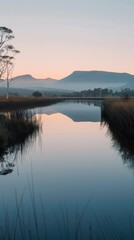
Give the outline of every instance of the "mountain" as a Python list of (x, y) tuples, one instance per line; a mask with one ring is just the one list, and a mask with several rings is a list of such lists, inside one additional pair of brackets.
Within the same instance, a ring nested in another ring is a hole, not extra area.
[[(27, 75), (23, 75), (19, 76), (13, 78), (10, 84), (10, 87), (15, 88), (22, 88), (26, 89), (24, 88), (33, 89), (44, 88), (48, 87), (49, 88), (51, 84), (54, 84), (56, 80), (54, 79), (49, 78), (43, 79), (37, 79), (28, 74)], [(1, 84), (2, 87), (6, 86), (6, 82), (4, 81), (2, 81)]]
[[(109, 88), (115, 90), (120, 90), (123, 88), (127, 88), (134, 89), (134, 75), (133, 75), (126, 73), (104, 72), (106, 71), (76, 71), (74, 72), (68, 76), (60, 80), (57, 80), (49, 78), (43, 79), (39, 79), (35, 78), (30, 75), (29, 74), (20, 76), (13, 78), (13, 80), (10, 85), (10, 88), (25, 89), (33, 90), (46, 91), (55, 93), (58, 91), (62, 92), (69, 91), (80, 91), (89, 89), (100, 88)], [(5, 82), (3, 82), (2, 84), (1, 82), (1, 87), (7, 86)]]
[(54, 84), (56, 80), (54, 79), (49, 78), (43, 79), (39, 79), (35, 78), (28, 74), (26, 75), (24, 75), (13, 78), (12, 82), (11, 83), (11, 87), (16, 88), (28, 88), (32, 89), (39, 88), (43, 88), (50, 87), (50, 85)]
[[(10, 87), (9, 92), (10, 94), (19, 95), (28, 96), (32, 95), (33, 92), (37, 90), (42, 92), (43, 95), (48, 96), (53, 96), (56, 94), (59, 96), (64, 95), (62, 94), (73, 92), (69, 90), (59, 89), (53, 89), (53, 86), (54, 84), (57, 80), (49, 78), (42, 79), (38, 79), (31, 76), (32, 75), (26, 74), (28, 75), (24, 75), (18, 76), (12, 79), (12, 80), (10, 83)], [(5, 95), (6, 93), (6, 81), (0, 80), (0, 95)]]
[(55, 82), (53, 85), (54, 89), (55, 88), (61, 89), (60, 88), (66, 89), (79, 91), (89, 89), (89, 88), (92, 89), (101, 87), (102, 88), (110, 88), (114, 89), (123, 88), (129, 87), (129, 86), (134, 88), (134, 75), (133, 75), (126, 73), (119, 73), (100, 71), (75, 71), (70, 75), (60, 80)]

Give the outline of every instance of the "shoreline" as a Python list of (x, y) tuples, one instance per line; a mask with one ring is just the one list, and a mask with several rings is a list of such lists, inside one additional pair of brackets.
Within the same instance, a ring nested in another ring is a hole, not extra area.
[[(37, 97), (9, 97), (8, 101), (5, 97), (0, 97), (0, 111), (12, 111), (22, 109), (27, 109), (32, 108), (43, 107), (47, 106), (60, 102), (68, 100), (125, 100), (121, 97)], [(132, 97), (128, 99), (134, 99)]]

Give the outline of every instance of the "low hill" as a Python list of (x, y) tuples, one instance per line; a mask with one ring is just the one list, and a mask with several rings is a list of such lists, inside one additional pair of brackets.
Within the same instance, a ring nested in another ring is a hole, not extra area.
[(24, 75), (13, 78), (12, 83), (11, 81), (11, 86), (15, 88), (31, 88), (29, 89), (33, 88), (37, 88), (40, 87), (38, 88), (42, 87), (43, 88), (50, 87), (50, 85), (54, 84), (56, 80), (54, 79), (49, 78), (43, 79), (39, 79), (35, 78), (32, 76), (28, 74), (26, 75)]
[[(49, 78), (43, 79), (39, 79), (35, 78), (29, 74), (24, 75), (18, 76), (13, 78), (10, 84), (10, 87), (15, 88), (24, 88), (22, 89), (27, 88), (32, 89), (40, 87), (44, 88), (49, 87), (50, 87), (50, 85), (55, 83), (56, 80), (54, 79)], [(5, 87), (6, 85), (6, 81), (1, 80), (0, 82), (0, 86)]]
[[(61, 89), (57, 89), (53, 88), (53, 85), (57, 80), (49, 78), (43, 79), (39, 79), (35, 78), (28, 74), (27, 75), (23, 75), (13, 78), (10, 84), (9, 94), (12, 95), (26, 96), (30, 96), (32, 95), (34, 91), (39, 91), (41, 92), (43, 96), (54, 96), (55, 94), (59, 96), (63, 95), (64, 94), (72, 92), (73, 91)], [(7, 82), (4, 80), (0, 80), (0, 94), (1, 96), (6, 95), (7, 90), (6, 89)]]

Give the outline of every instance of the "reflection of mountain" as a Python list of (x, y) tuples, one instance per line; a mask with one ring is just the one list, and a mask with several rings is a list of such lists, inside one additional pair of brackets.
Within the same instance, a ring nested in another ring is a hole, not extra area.
[(134, 167), (134, 103), (133, 99), (128, 101), (113, 101), (107, 102), (104, 104), (104, 108), (102, 110), (102, 124), (107, 126), (108, 128), (108, 132), (112, 140), (113, 144), (117, 149), (120, 153), (124, 162), (126, 162), (132, 167)]
[(101, 108), (100, 110), (101, 105), (101, 101), (66, 101), (64, 102), (55, 104), (55, 105), (50, 106), (42, 108), (42, 113), (47, 114), (61, 113), (67, 116), (76, 122), (100, 122), (101, 120)]

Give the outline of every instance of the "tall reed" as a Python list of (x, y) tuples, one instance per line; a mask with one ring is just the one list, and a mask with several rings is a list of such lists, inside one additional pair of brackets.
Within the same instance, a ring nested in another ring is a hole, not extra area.
[(103, 106), (102, 109), (102, 123), (103, 125), (107, 125), (109, 132), (110, 135), (114, 144), (114, 146), (116, 146), (120, 152), (124, 161), (129, 160), (131, 161), (131, 165), (134, 165), (134, 100), (130, 99), (128, 100), (109, 100), (105, 101)]

